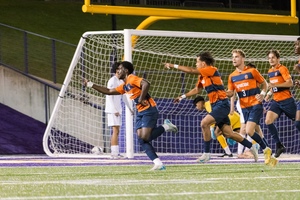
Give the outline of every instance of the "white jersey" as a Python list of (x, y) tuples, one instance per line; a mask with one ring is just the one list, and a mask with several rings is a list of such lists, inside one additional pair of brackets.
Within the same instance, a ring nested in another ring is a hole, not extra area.
[[(106, 95), (106, 103), (105, 112), (108, 113), (122, 113), (122, 109), (121, 100), (123, 95)], [(114, 76), (110, 78), (107, 84), (107, 88), (109, 89), (113, 89), (117, 87), (121, 84), (124, 83), (123, 80), (118, 79), (116, 76)]]

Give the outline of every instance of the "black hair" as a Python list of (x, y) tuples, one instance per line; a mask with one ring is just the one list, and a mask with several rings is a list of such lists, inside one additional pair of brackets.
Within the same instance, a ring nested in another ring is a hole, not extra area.
[(111, 71), (112, 73), (116, 73), (116, 71), (118, 67), (121, 63), (122, 62), (115, 62), (112, 66)]
[(252, 68), (256, 68), (256, 65), (250, 62), (245, 65)]
[(193, 101), (194, 106), (196, 106), (196, 105), (199, 101), (203, 101), (204, 102), (205, 101), (203, 97), (201, 96), (197, 96)]
[(127, 61), (124, 61), (120, 63), (124, 68), (128, 70), (128, 74), (132, 74), (134, 70), (133, 64), (131, 62)]
[(199, 57), (200, 60), (204, 62), (209, 66), (213, 66), (215, 62), (215, 60), (211, 54), (210, 52), (202, 52), (198, 54), (197, 57)]

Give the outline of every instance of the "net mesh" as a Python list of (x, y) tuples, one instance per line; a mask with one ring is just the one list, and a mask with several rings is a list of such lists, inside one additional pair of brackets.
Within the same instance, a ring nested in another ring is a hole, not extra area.
[[(192, 98), (183, 100), (178, 104), (173, 103), (174, 98), (193, 89), (197, 80), (197, 76), (185, 74), (176, 70), (168, 70), (163, 67), (163, 62), (169, 62), (191, 67), (195, 67), (196, 55), (203, 51), (210, 51), (216, 60), (216, 66), (221, 74), (226, 88), (228, 76), (234, 69), (231, 59), (231, 51), (236, 48), (243, 49), (246, 54), (246, 62), (253, 62), (268, 81), (267, 72), (269, 68), (266, 52), (272, 48), (280, 50), (281, 56), (281, 63), (291, 71), (298, 58), (294, 55), (293, 46), (295, 38), (282, 36), (227, 34), (155, 31), (134, 31), (131, 41), (132, 45), (131, 53), (136, 75), (146, 78), (151, 84), (150, 89), (150, 95), (156, 100), (160, 114), (158, 125), (162, 124), (164, 119), (168, 118), (179, 127), (179, 134), (166, 133), (154, 141), (152, 143), (158, 152), (171, 153), (202, 153), (202, 135), (199, 123), (206, 113), (197, 111), (192, 103)], [(96, 33), (91, 32), (83, 37), (83, 45), (76, 52), (64, 84), (66, 88), (57, 105), (57, 109), (54, 111), (45, 134), (46, 142), (43, 142), (51, 152), (57, 154), (90, 154), (92, 146), (100, 146), (106, 152), (110, 152), (110, 146), (109, 142), (111, 131), (107, 126), (106, 116), (104, 112), (105, 96), (95, 90), (83, 87), (83, 78), (88, 79), (99, 85), (105, 86), (112, 74), (110, 73), (112, 62), (124, 60), (124, 32)], [(299, 134), (295, 128), (293, 123), (283, 115), (274, 123), (279, 128), (280, 136), (287, 148), (288, 153), (298, 154), (300, 150)], [(126, 121), (124, 115), (119, 141), (121, 152), (125, 152), (125, 133)], [(265, 114), (261, 122), (262, 128), (267, 140), (271, 145), (272, 149), (276, 149), (274, 143), (264, 124)], [(222, 153), (223, 151), (217, 141), (212, 141), (212, 153)], [(142, 151), (137, 142), (136, 136), (134, 132), (134, 152), (138, 153)], [(295, 98), (299, 100), (299, 92), (292, 88)], [(236, 146), (231, 146), (232, 151), (236, 153)], [(206, 98), (206, 92), (199, 93)], [(265, 109), (269, 107), (268, 103), (264, 103)]]

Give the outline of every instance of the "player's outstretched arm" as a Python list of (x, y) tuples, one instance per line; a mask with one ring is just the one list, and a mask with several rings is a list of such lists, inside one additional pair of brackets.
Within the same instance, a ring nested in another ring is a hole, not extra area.
[(96, 90), (101, 93), (109, 95), (119, 95), (120, 93), (114, 89), (109, 89), (105, 87), (97, 85), (92, 82), (85, 79), (84, 80), (84, 85), (89, 88), (92, 88)]
[(165, 68), (168, 69), (174, 68), (179, 70), (180, 71), (190, 74), (195, 74), (199, 75), (200, 74), (198, 70), (195, 68), (184, 66), (182, 66), (177, 64), (167, 63), (163, 63)]

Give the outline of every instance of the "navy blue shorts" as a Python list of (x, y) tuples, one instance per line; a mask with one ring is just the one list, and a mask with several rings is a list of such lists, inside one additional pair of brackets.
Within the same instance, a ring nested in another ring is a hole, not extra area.
[(138, 112), (136, 118), (136, 130), (137, 130), (144, 127), (151, 128), (155, 128), (157, 126), (157, 122), (159, 115), (159, 111), (158, 113), (157, 107), (150, 107), (150, 108), (141, 112)]
[(246, 124), (248, 121), (255, 122), (257, 124), (261, 123), (260, 122), (261, 117), (262, 119), (263, 113), (263, 105), (261, 104), (256, 105), (251, 107), (246, 108), (242, 108), (242, 111), (244, 118)]
[(220, 129), (222, 128), (224, 124), (230, 125), (230, 121), (228, 116), (230, 112), (230, 104), (228, 99), (223, 99), (225, 100), (220, 100), (212, 104), (211, 103), (212, 109), (212, 110), (209, 114), (215, 119), (216, 123), (216, 124)]
[(269, 110), (275, 113), (280, 117), (281, 114), (284, 113), (290, 119), (294, 121), (296, 116), (297, 108), (297, 106), (295, 102), (294, 98), (288, 98), (290, 99), (285, 99), (287, 100), (277, 102), (273, 100), (271, 101), (271, 105)]

